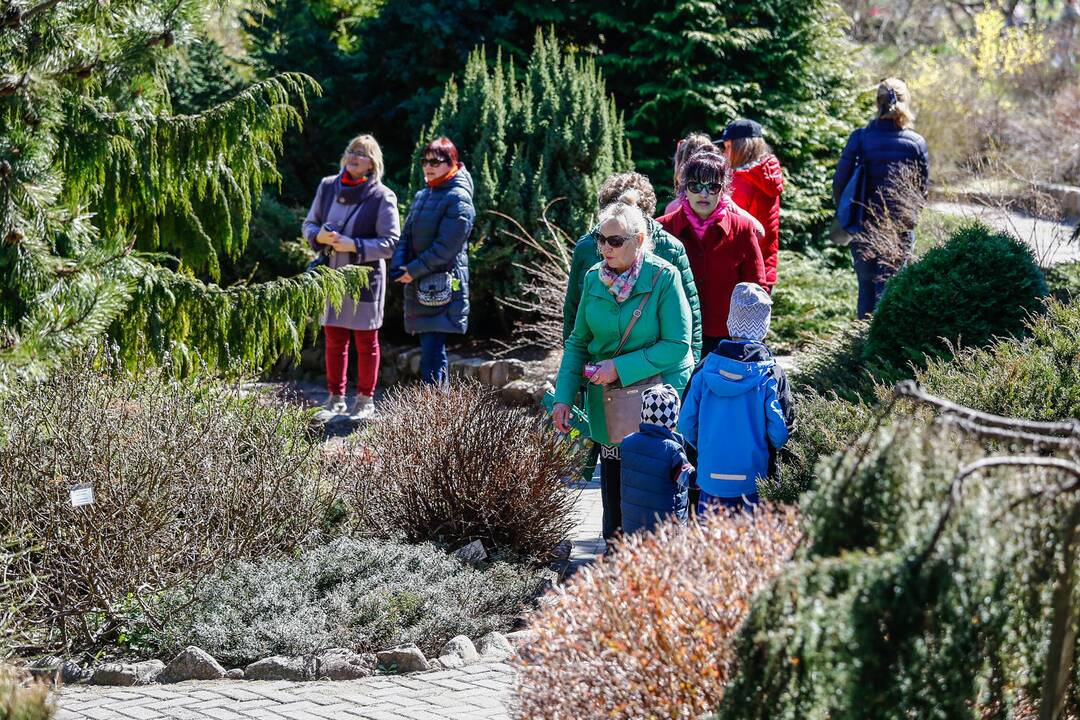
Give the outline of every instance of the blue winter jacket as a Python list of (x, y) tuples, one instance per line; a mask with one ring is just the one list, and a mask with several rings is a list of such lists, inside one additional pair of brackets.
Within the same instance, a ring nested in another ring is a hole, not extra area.
[(682, 522), (686, 522), (688, 487), (692, 470), (683, 449), (682, 438), (668, 428), (649, 423), (641, 423), (638, 431), (627, 436), (620, 445), (622, 530), (627, 533), (651, 529), (659, 519), (673, 514)]
[(684, 400), (678, 427), (688, 442), (697, 449), (697, 483), (702, 491), (717, 497), (736, 497), (757, 492), (757, 479), (769, 476), (770, 448), (778, 449), (784, 445), (789, 435), (777, 377), (775, 360), (766, 353), (756, 355), (760, 360), (742, 361), (725, 356), (725, 346), (746, 345), (752, 349), (763, 348), (759, 343), (726, 341), (702, 361), (699, 371), (693, 376)]
[[(414, 198), (394, 253), (390, 273), (392, 279), (398, 276), (397, 268), (405, 266), (414, 281), (404, 286), (404, 322), (407, 333), (437, 332), (463, 334), (467, 331), (469, 311), (469, 281), (468, 242), (475, 216), (473, 201), (473, 181), (465, 167), (461, 166), (456, 176), (433, 188), (426, 187), (418, 192)], [(416, 300), (418, 280), (437, 272), (451, 272), (453, 289), (450, 304), (436, 307), (421, 305)]]
[[(853, 173), (858, 160), (863, 161), (866, 178), (866, 202), (872, 214), (884, 204), (889, 206), (891, 217), (899, 217), (898, 211), (889, 200), (886, 191), (890, 171), (904, 163), (913, 164), (917, 170), (922, 192), (927, 194), (929, 179), (929, 161), (927, 144), (924, 138), (912, 130), (899, 128), (893, 120), (876, 119), (863, 128), (855, 130), (849, 138), (839, 160), (833, 180), (833, 199), (837, 202)], [(899, 219), (913, 230), (917, 217)]]

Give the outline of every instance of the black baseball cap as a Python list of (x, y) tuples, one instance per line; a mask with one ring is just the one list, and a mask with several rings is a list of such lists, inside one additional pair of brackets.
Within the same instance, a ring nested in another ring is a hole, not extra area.
[(740, 139), (758, 137), (763, 137), (763, 129), (761, 125), (753, 120), (745, 119), (736, 119), (728, 124), (720, 137), (714, 142), (718, 144), (726, 141)]

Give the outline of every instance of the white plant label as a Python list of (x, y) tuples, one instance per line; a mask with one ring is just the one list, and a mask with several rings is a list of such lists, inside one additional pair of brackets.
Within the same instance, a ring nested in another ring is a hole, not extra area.
[(70, 491), (71, 502), (73, 507), (80, 507), (93, 504), (94, 500), (93, 486), (88, 484), (84, 484), (73, 487)]

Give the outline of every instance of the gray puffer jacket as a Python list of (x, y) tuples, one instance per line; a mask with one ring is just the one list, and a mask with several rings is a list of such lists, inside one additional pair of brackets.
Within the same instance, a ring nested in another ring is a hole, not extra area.
[[(469, 309), (469, 281), (468, 242), (475, 216), (473, 201), (473, 180), (464, 165), (459, 165), (458, 174), (434, 188), (426, 187), (418, 192), (414, 198), (393, 256), (391, 277), (397, 277), (396, 269), (405, 266), (414, 281), (404, 286), (404, 329), (411, 334), (430, 332), (461, 334), (467, 332)], [(436, 307), (421, 305), (416, 296), (418, 281), (432, 273), (450, 272), (452, 292), (449, 304)]]

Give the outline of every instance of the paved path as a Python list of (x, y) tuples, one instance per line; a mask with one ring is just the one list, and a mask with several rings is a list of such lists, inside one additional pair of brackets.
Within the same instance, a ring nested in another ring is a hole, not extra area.
[(1071, 234), (1075, 228), (1075, 224), (1053, 222), (1034, 218), (1030, 216), (993, 207), (971, 204), (944, 202), (936, 202), (931, 205), (932, 209), (951, 215), (980, 219), (992, 228), (1013, 234), (1032, 248), (1041, 266), (1046, 267), (1061, 263), (1080, 260), (1080, 246), (1069, 241)]
[[(387, 675), (352, 681), (323, 682), (199, 681), (142, 687), (67, 686), (57, 693), (58, 720), (152, 720), (169, 718), (179, 720), (302, 720), (507, 720), (514, 679), (513, 668), (507, 663), (481, 663), (460, 669), (397, 676)], [(578, 524), (570, 560), (574, 568), (591, 561), (605, 548), (600, 533), (601, 524), (599, 483), (595, 479), (583, 487), (577, 504)]]

